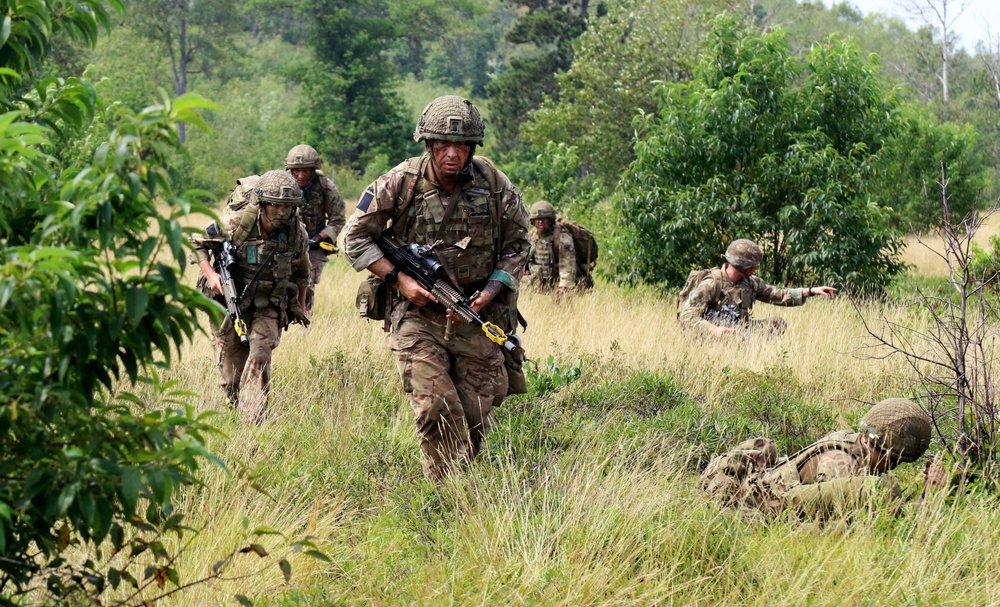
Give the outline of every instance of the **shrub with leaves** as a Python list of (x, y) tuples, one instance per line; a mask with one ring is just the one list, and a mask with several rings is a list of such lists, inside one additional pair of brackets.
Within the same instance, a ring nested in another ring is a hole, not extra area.
[(866, 189), (877, 176), (876, 164), (883, 142), (896, 129), (894, 98), (881, 86), (877, 66), (862, 58), (856, 47), (833, 38), (801, 58), (793, 54), (780, 30), (762, 35), (743, 30), (733, 17), (716, 19), (712, 47), (689, 84), (660, 84), (658, 111), (645, 117), (641, 136), (636, 143), (636, 157), (622, 181), (622, 192), (615, 200), (621, 237), (612, 248), (618, 279), (680, 286), (692, 268), (715, 266), (729, 242), (741, 237), (757, 240), (764, 252), (761, 274), (780, 284), (840, 284), (880, 291), (904, 266), (898, 259), (900, 242), (891, 225), (891, 211), (868, 200)]
[[(100, 27), (110, 28), (112, 17), (101, 0), (4, 2), (0, 46), (0, 479), (0, 604), (12, 604), (29, 592), (46, 594), (42, 601), (82, 601), (127, 582), (151, 600), (181, 583), (160, 537), (186, 530), (172, 503), (179, 487), (196, 483), (200, 465), (215, 459), (206, 451), (205, 437), (215, 429), (186, 402), (187, 394), (161, 379), (157, 369), (167, 367), (180, 347), (196, 331), (198, 310), (216, 316), (219, 307), (180, 280), (188, 242), (178, 218), (190, 212), (206, 212), (207, 193), (183, 190), (183, 176), (170, 165), (182, 152), (177, 123), (203, 124), (196, 110), (212, 106), (198, 97), (183, 97), (137, 114), (105, 110), (90, 84), (79, 79), (31, 79), (56, 31), (93, 45)], [(105, 562), (115, 554), (130, 555), (115, 568)], [(134, 394), (122, 390), (128, 385), (143, 387)], [(109, 0), (111, 10), (122, 11), (116, 0)]]

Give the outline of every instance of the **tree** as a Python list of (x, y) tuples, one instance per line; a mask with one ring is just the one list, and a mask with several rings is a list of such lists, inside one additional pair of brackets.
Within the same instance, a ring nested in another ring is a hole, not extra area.
[(852, 287), (879, 290), (904, 267), (898, 260), (899, 240), (889, 224), (892, 212), (866, 199), (865, 190), (877, 176), (876, 167), (883, 141), (895, 132), (895, 99), (882, 90), (876, 66), (862, 60), (856, 48), (833, 38), (801, 59), (791, 54), (782, 32), (755, 35), (742, 30), (732, 16), (715, 21), (712, 48), (689, 84), (667, 83), (659, 86), (660, 103), (656, 114), (641, 116), (635, 161), (629, 166), (615, 200), (620, 235), (612, 250), (619, 279), (679, 286), (692, 268), (716, 265), (719, 254), (734, 238), (754, 238), (765, 252), (762, 274), (775, 281), (825, 284), (840, 282)]
[(919, 18), (933, 31), (938, 47), (940, 69), (937, 73), (937, 78), (940, 84), (943, 103), (947, 105), (949, 101), (950, 69), (952, 56), (956, 41), (954, 31), (954, 25), (957, 19), (968, 6), (968, 0), (898, 0), (899, 5), (907, 12)]
[(589, 0), (532, 0), (520, 3), (526, 10), (515, 22), (505, 36), (508, 42), (533, 48), (528, 54), (510, 60), (510, 69), (500, 74), (487, 86), (491, 123), (497, 134), (498, 148), (501, 152), (521, 149), (520, 127), (529, 112), (539, 107), (545, 96), (555, 96), (557, 90), (556, 73), (571, 66), (573, 58), (572, 42), (585, 30), (589, 7)]
[(703, 48), (709, 21), (729, 4), (727, 0), (694, 3), (687, 0), (621, 0), (609, 3), (607, 15), (591, 18), (588, 29), (576, 40), (573, 63), (567, 71), (557, 74), (558, 95), (547, 97), (538, 109), (531, 113), (522, 128), (522, 137), (535, 150), (543, 150), (549, 141), (575, 146), (584, 167), (603, 177), (606, 182), (614, 183), (633, 157), (632, 141), (635, 133), (631, 118), (639, 111), (653, 112), (657, 101), (653, 91), (655, 81), (679, 82), (692, 78), (698, 52)]
[[(174, 506), (176, 494), (183, 486), (197, 484), (200, 466), (217, 461), (206, 449), (206, 438), (216, 430), (185, 401), (187, 394), (159, 376), (197, 327), (199, 311), (218, 319), (220, 307), (180, 280), (188, 244), (180, 219), (189, 212), (206, 212), (207, 193), (183, 190), (183, 174), (170, 164), (182, 150), (177, 124), (183, 121), (202, 126), (197, 110), (212, 105), (196, 96), (182, 97), (136, 114), (114, 105), (106, 110), (90, 84), (78, 79), (36, 78), (53, 35), (59, 33), (92, 45), (101, 27), (110, 30), (112, 17), (102, 0), (50, 0), (46, 2), (3, 3), (5, 37), (0, 54), (0, 605), (95, 603), (105, 588), (132, 587), (132, 596), (113, 604), (145, 604), (198, 581), (181, 580), (164, 539), (192, 532)], [(217, 577), (240, 549), (224, 557), (207, 577)], [(13, 91), (18, 82), (31, 85), (24, 95)]]
[[(242, 27), (241, 17), (234, 0), (136, 0), (132, 4), (131, 20), (139, 34), (157, 42), (163, 46), (169, 59), (175, 95), (182, 95), (188, 92), (190, 74), (205, 73), (221, 57), (231, 35)], [(180, 124), (181, 143), (186, 140), (185, 126)]]
[(873, 200), (896, 211), (895, 227), (922, 233), (941, 224), (942, 219), (941, 204), (927, 195), (940, 180), (942, 169), (949, 177), (948, 188), (950, 221), (958, 225), (963, 218), (975, 212), (983, 201), (983, 192), (986, 186), (987, 162), (977, 148), (977, 132), (972, 124), (941, 123), (928, 109), (918, 105), (907, 105), (902, 107), (900, 129), (888, 139), (879, 163), (882, 177), (874, 182), (870, 190)]
[(324, 155), (338, 164), (361, 170), (380, 153), (399, 161), (418, 149), (409, 137), (413, 130), (402, 101), (392, 88), (398, 76), (394, 67), (382, 51), (400, 38), (400, 24), (391, 18), (389, 0), (311, 0), (305, 4), (311, 31), (309, 38), (317, 61), (296, 75), (303, 88), (303, 104), (300, 111), (305, 120), (309, 141)]

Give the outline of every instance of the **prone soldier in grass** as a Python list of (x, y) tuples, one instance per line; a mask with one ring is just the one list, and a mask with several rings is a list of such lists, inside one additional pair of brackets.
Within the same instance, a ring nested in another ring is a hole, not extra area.
[[(729, 505), (775, 513), (787, 509), (806, 517), (819, 517), (848, 512), (874, 500), (899, 499), (899, 486), (892, 478), (882, 476), (902, 463), (916, 461), (927, 449), (931, 441), (932, 429), (930, 416), (917, 404), (903, 398), (890, 398), (877, 403), (864, 416), (857, 431), (843, 430), (829, 434), (793, 455), (779, 461), (774, 443), (764, 438), (748, 440), (712, 460), (701, 475), (698, 487), (700, 493)], [(928, 473), (928, 486), (936, 482)]]
[(309, 145), (301, 144), (293, 147), (288, 153), (285, 160), (285, 169), (292, 175), (302, 191), (303, 201), (299, 216), (307, 231), (312, 275), (311, 283), (306, 293), (305, 304), (307, 312), (311, 313), (315, 295), (315, 285), (319, 284), (322, 273), (330, 254), (337, 252), (337, 239), (345, 224), (345, 203), (333, 181), (321, 171), (322, 161), (317, 151)]
[(747, 239), (737, 239), (730, 244), (724, 256), (725, 262), (720, 268), (693, 271), (689, 276), (678, 303), (678, 320), (684, 325), (720, 336), (743, 329), (757, 330), (774, 334), (782, 334), (787, 326), (786, 321), (779, 317), (752, 319), (752, 308), (757, 301), (779, 306), (804, 306), (806, 298), (818, 295), (833, 298), (838, 290), (829, 286), (802, 288), (779, 288), (767, 284), (754, 274), (762, 261), (763, 255), (759, 245)]
[(282, 331), (291, 323), (310, 324), (305, 309), (306, 290), (310, 283), (310, 262), (308, 252), (308, 237), (295, 212), (302, 202), (301, 192), (295, 180), (285, 171), (275, 170), (258, 177), (243, 178), (229, 199), (229, 210), (220, 222), (208, 224), (204, 234), (192, 236), (195, 247), (192, 263), (197, 263), (202, 273), (199, 284), (206, 294), (221, 300), (225, 292), (218, 264), (227, 243), (235, 248), (234, 263), (229, 270), (235, 283), (236, 305), (245, 330), (230, 312), (221, 324), (212, 326), (212, 343), (221, 376), (221, 385), (230, 403), (251, 423), (260, 424), (265, 418), (268, 408), (272, 351), (279, 346)]
[(508, 368), (502, 348), (474, 323), (465, 323), (410, 276), (395, 266), (377, 244), (381, 236), (390, 234), (403, 245), (425, 245), (441, 265), (450, 282), (469, 298), (472, 310), (509, 335), (517, 325), (517, 294), (529, 247), (527, 214), (517, 188), (486, 158), (473, 155), (477, 146), (483, 143), (485, 125), (475, 105), (459, 96), (442, 96), (429, 103), (419, 120), (413, 138), (425, 144), (425, 155), (407, 160), (377, 179), (365, 191), (345, 230), (345, 253), (356, 271), (368, 270), (400, 294), (388, 313), (390, 333), (386, 341), (393, 353), (406, 392), (410, 393), (421, 448), (424, 475), (438, 481), (476, 457), (491, 425), (493, 407), (509, 392)]

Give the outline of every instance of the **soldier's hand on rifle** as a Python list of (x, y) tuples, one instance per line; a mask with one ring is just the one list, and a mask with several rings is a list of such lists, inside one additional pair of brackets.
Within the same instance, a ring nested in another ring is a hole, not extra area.
[(213, 267), (209, 261), (203, 261), (198, 265), (206, 279), (206, 282), (212, 291), (219, 295), (224, 295), (224, 292), (220, 275)]
[(731, 333), (735, 333), (737, 329), (730, 327), (728, 327), (714, 324), (709, 327), (709, 331), (714, 335), (720, 337)]
[(418, 307), (424, 306), (431, 302), (437, 302), (437, 299), (428, 291), (422, 287), (411, 277), (401, 272), (398, 276), (398, 281), (396, 287), (401, 294)]

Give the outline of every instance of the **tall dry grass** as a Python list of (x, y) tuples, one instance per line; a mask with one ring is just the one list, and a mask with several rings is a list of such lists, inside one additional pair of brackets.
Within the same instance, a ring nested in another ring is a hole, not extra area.
[[(198, 395), (198, 408), (219, 411), (218, 424), (225, 435), (209, 445), (230, 469), (206, 468), (203, 486), (184, 491), (179, 507), (201, 531), (179, 560), (183, 580), (207, 574), (221, 556), (251, 540), (247, 530), (267, 524), (291, 537), (312, 535), (331, 559), (328, 564), (293, 552), (272, 536), (262, 539), (276, 557), (289, 556), (294, 570), (288, 585), (273, 561), (242, 554), (224, 580), (194, 587), (166, 602), (179, 605), (234, 604), (233, 594), (243, 594), (267, 605), (807, 605), (1000, 605), (999, 511), (991, 497), (973, 494), (953, 503), (909, 504), (900, 516), (865, 511), (852, 520), (821, 524), (747, 517), (695, 498), (694, 446), (679, 440), (652, 414), (616, 413), (589, 415), (551, 397), (516, 399), (499, 410), (487, 450), (468, 472), (437, 487), (422, 478), (412, 417), (378, 324), (358, 319), (352, 305), (359, 276), (338, 258), (332, 259), (318, 288), (313, 326), (288, 330), (274, 357), (271, 417), (262, 428), (250, 427), (224, 405), (207, 337), (199, 336), (169, 373)], [(584, 378), (643, 372), (673, 378), (705, 416), (728, 409), (744, 388), (739, 374), (777, 372), (801, 387), (805, 400), (826, 404), (837, 418), (857, 411), (857, 404), (900, 394), (910, 376), (902, 360), (866, 358), (859, 349), (869, 342), (855, 308), (846, 300), (810, 300), (804, 308), (761, 308), (761, 314), (778, 313), (788, 321), (789, 331), (779, 339), (706, 339), (678, 328), (674, 300), (643, 289), (624, 289), (602, 284), (589, 295), (562, 299), (526, 292), (521, 305), (530, 325), (523, 338), (530, 358), (566, 367), (582, 357)], [(917, 465), (898, 471), (908, 492), (920, 486)], [(244, 468), (256, 470), (256, 480), (269, 495), (254, 490), (249, 479), (234, 473)], [(898, 321), (906, 319), (906, 310), (881, 310)]]

